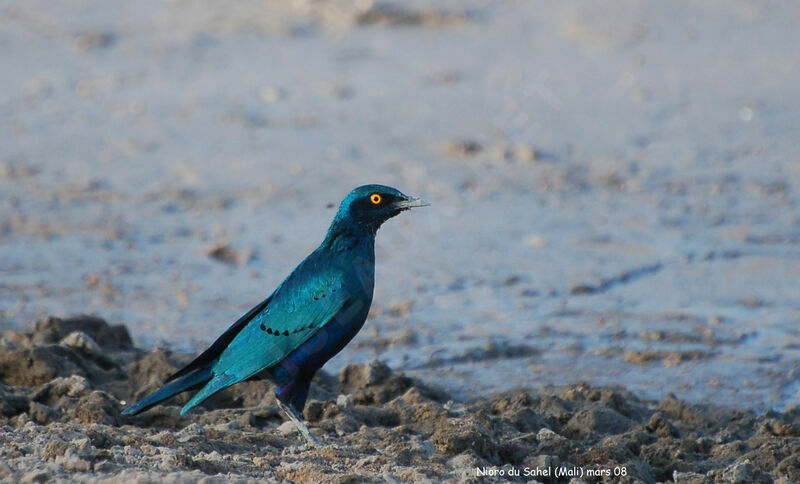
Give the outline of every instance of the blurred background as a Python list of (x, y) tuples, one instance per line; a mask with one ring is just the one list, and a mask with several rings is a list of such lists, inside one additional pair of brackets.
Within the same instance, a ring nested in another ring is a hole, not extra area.
[(0, 1), (0, 326), (20, 329), (47, 315), (94, 314), (128, 326), (138, 345), (198, 352), (269, 292), (321, 241), (340, 200), (356, 185), (381, 182), (430, 200), (433, 206), (392, 219), (378, 233), (376, 293), (370, 320), (357, 338), (326, 369), (378, 358), (397, 369), (445, 385), (464, 397), (519, 386), (559, 385), (577, 381), (621, 385), (649, 398), (671, 393), (693, 401), (766, 408), (800, 404), (800, 118), (800, 6), (794, 1), (589, 2), (499, 1), (165, 1)]

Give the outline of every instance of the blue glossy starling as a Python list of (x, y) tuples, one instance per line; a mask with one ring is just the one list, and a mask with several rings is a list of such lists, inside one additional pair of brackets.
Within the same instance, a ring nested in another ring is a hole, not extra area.
[(186, 366), (168, 378), (165, 386), (124, 410), (122, 415), (135, 415), (179, 393), (194, 389), (200, 389), (181, 410), (183, 414), (215, 393), (234, 384), (264, 373), (276, 383), (276, 398), (280, 406), (310, 444), (320, 443), (300, 418), (306, 401), (311, 381), (316, 372), (351, 340), (364, 324), (372, 301), (374, 282), (374, 246), (376, 232), (383, 222), (410, 208), (429, 205), (424, 200), (408, 196), (393, 188), (381, 185), (365, 185), (352, 190), (342, 202), (321, 245), (296, 267), (292, 273), (265, 299), (245, 314), (230, 327), (206, 350)]

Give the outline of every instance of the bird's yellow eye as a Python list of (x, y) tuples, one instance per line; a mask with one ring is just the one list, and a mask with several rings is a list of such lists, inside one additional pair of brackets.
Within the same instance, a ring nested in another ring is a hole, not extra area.
[(379, 194), (375, 193), (373, 193), (370, 197), (370, 201), (375, 205), (381, 204), (382, 198)]

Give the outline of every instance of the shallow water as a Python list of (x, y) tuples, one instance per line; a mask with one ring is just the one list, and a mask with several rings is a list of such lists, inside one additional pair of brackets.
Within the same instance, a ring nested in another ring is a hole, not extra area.
[[(766, 408), (800, 404), (798, 373), (800, 357), (800, 242), (798, 113), (800, 109), (796, 28), (800, 10), (789, 0), (764, 6), (743, 2), (667, 5), (654, 1), (628, 2), (618, 8), (571, 2), (438, 2), (435, 10), (408, 2), (403, 26), (388, 25), (392, 14), (365, 3), (243, 2), (234, 7), (183, 2), (93, 3), (66, 1), (58, 4), (1, 2), (0, 11), (0, 325), (19, 328), (44, 315), (88, 312), (128, 325), (138, 343), (199, 350), (271, 290), (321, 239), (340, 199), (353, 187), (368, 182), (385, 183), (430, 200), (433, 206), (390, 220), (379, 233), (377, 279), (373, 316), (357, 339), (325, 368), (376, 358), (467, 395), (510, 387), (580, 381), (621, 385), (655, 399), (672, 392), (688, 400)], [(210, 250), (227, 243), (233, 251), (232, 264), (209, 257)]]

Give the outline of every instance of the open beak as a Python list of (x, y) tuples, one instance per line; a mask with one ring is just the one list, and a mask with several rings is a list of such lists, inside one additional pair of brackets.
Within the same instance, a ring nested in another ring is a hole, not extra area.
[(407, 199), (399, 201), (394, 203), (394, 207), (400, 210), (406, 210), (417, 207), (429, 206), (431, 204), (426, 201), (422, 199), (415, 197), (408, 197)]

